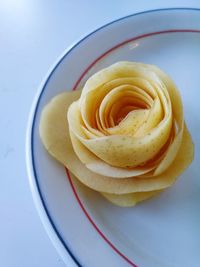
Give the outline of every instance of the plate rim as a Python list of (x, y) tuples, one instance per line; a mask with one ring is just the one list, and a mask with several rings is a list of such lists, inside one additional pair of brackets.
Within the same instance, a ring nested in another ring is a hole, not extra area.
[(148, 10), (130, 14), (109, 22), (85, 35), (77, 41), (73, 42), (72, 45), (68, 46), (57, 60), (52, 64), (36, 92), (30, 111), (28, 119), (26, 135), (26, 142), (25, 146), (26, 158), (26, 166), (30, 188), (33, 199), (35, 205), (40, 218), (45, 229), (49, 237), (57, 251), (60, 255), (66, 264), (66, 256), (68, 261), (73, 261), (77, 266), (81, 267), (82, 265), (76, 257), (71, 250), (69, 246), (63, 239), (53, 221), (52, 217), (49, 212), (44, 199), (37, 179), (36, 178), (36, 173), (33, 165), (33, 158), (32, 145), (34, 126), (35, 116), (37, 112), (38, 105), (46, 86), (56, 70), (65, 58), (77, 47), (88, 38), (97, 32), (115, 23), (126, 19), (132, 17), (150, 13), (154, 13), (168, 11), (200, 11), (200, 8), (186, 7), (176, 7), (172, 8), (164, 8)]

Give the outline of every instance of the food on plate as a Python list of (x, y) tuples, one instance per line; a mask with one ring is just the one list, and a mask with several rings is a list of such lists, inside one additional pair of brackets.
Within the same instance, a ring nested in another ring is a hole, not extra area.
[(49, 153), (70, 170), (73, 175), (86, 186), (100, 193), (111, 202), (120, 206), (133, 206), (138, 202), (145, 200), (158, 194), (173, 184), (181, 173), (189, 166), (193, 159), (194, 150), (192, 140), (184, 121), (183, 107), (180, 94), (170, 77), (157, 67), (153, 65), (133, 62), (118, 62), (96, 73), (88, 79), (81, 91), (64, 92), (53, 98), (44, 108), (41, 115), (40, 128), (40, 136), (45, 147)]

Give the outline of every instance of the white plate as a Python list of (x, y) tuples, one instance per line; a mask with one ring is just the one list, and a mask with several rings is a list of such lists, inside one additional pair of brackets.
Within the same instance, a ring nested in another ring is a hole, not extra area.
[[(167, 9), (146, 12), (126, 17), (106, 25), (90, 34), (64, 53), (53, 68), (45, 80), (36, 98), (30, 121), (27, 138), (27, 159), (31, 188), (42, 220), (54, 244), (66, 262), (70, 254), (77, 265), (88, 267), (106, 266), (123, 267), (128, 266), (151, 267), (200, 267), (200, 179), (198, 161), (200, 164), (200, 140), (199, 136), (200, 126), (200, 10), (194, 9)], [(131, 208), (120, 208), (109, 203), (98, 194), (88, 189), (84, 192), (78, 184), (73, 182), (67, 174), (64, 168), (48, 155), (39, 139), (38, 127), (41, 111), (46, 103), (55, 95), (65, 90), (71, 90), (82, 85), (88, 76), (100, 69), (120, 60), (140, 61), (146, 63), (156, 64), (170, 75), (179, 87), (183, 98), (186, 120), (195, 144), (196, 155), (192, 164), (176, 183), (173, 187), (167, 190), (158, 197)]]

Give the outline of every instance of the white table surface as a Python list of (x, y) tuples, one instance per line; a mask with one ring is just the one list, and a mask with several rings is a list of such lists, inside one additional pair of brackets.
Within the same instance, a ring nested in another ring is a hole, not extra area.
[[(123, 16), (145, 10), (169, 7), (200, 7), (200, 0), (173, 0), (164, 1), (158, 0), (152, 1), (142, 0), (136, 1), (130, 0), (17, 0), (0, 0), (0, 127), (0, 233), (0, 267), (61, 267), (65, 266), (46, 233), (35, 208), (29, 186), (26, 168), (25, 151), (25, 137), (30, 108), (38, 87), (43, 78), (49, 69), (63, 51), (67, 47), (91, 31), (106, 23)], [(69, 260), (68, 266), (72, 266)]]

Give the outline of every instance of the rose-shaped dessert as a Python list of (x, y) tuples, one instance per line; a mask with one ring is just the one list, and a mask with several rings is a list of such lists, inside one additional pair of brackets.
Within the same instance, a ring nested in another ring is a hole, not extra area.
[(114, 203), (121, 206), (131, 206), (160, 192), (173, 184), (177, 177), (183, 172), (193, 159), (193, 144), (189, 133), (184, 123), (183, 107), (180, 95), (175, 85), (169, 77), (156, 66), (132, 62), (119, 62), (98, 72), (88, 79), (81, 91), (64, 93), (54, 98), (43, 110), (40, 126), (40, 134), (47, 151), (62, 163), (85, 185), (99, 192), (109, 200)]

